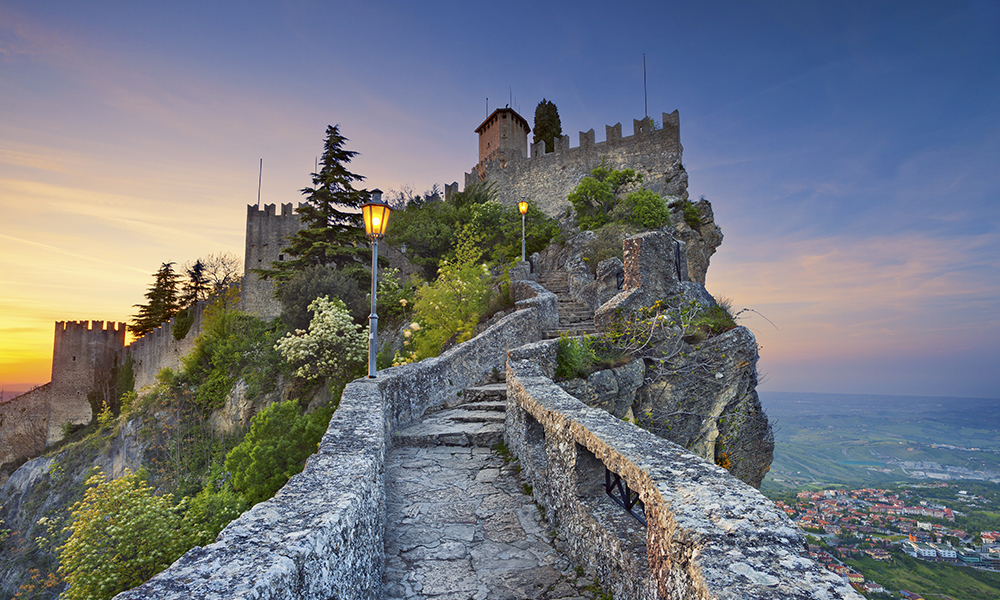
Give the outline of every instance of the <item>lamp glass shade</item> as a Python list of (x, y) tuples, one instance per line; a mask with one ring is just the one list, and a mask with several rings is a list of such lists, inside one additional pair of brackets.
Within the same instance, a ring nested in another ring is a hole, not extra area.
[(369, 203), (362, 206), (362, 211), (367, 235), (372, 236), (383, 237), (391, 210), (388, 205), (379, 203)]
[(522, 201), (518, 202), (518, 207), (520, 214), (525, 215), (528, 209), (528, 204), (526, 201), (522, 200)]

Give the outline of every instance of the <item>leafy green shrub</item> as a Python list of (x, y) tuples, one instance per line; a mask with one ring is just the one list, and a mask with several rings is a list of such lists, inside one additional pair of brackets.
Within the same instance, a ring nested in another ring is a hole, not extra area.
[(296, 400), (290, 400), (269, 405), (252, 419), (250, 431), (241, 443), (227, 454), (224, 468), (231, 473), (232, 488), (241, 495), (250, 506), (272, 497), (287, 481), (290, 477), (302, 471), (307, 457), (314, 453), (333, 413), (333, 406), (323, 407), (307, 415), (300, 414)]
[(311, 318), (309, 306), (316, 298), (325, 296), (339, 299), (344, 303), (355, 322), (364, 324), (370, 312), (370, 302), (367, 298), (367, 290), (363, 290), (354, 278), (345, 274), (330, 266), (314, 265), (295, 273), (288, 281), (281, 284), (277, 294), (282, 306), (281, 321), (289, 331), (304, 330), (308, 328)]
[(177, 509), (165, 496), (155, 496), (151, 487), (137, 475), (128, 472), (122, 478), (107, 480), (102, 472), (87, 480), (88, 487), (83, 499), (71, 507), (72, 524), (67, 528), (73, 532), (66, 543), (58, 549), (61, 564), (59, 569), (71, 587), (60, 596), (70, 600), (107, 599), (124, 590), (137, 586), (168, 566), (192, 546), (194, 536), (190, 527), (177, 513)]
[(591, 372), (593, 364), (596, 358), (587, 338), (575, 338), (562, 335), (559, 339), (556, 358), (557, 365), (555, 371), (555, 378), (560, 379), (567, 379), (579, 377), (586, 377)]
[(194, 545), (205, 545), (213, 542), (223, 528), (247, 509), (247, 502), (243, 496), (237, 492), (229, 485), (219, 485), (218, 482), (225, 474), (219, 465), (214, 465), (207, 485), (193, 498), (189, 500), (184, 518), (190, 524), (195, 536)]
[(616, 221), (628, 223), (637, 229), (658, 229), (670, 224), (670, 212), (664, 198), (652, 191), (643, 189), (628, 194), (612, 212), (611, 218)]
[(322, 297), (314, 300), (308, 308), (315, 313), (307, 331), (298, 330), (278, 340), (275, 345), (276, 349), (290, 364), (297, 365), (295, 375), (310, 381), (322, 377), (333, 377), (348, 381), (358, 375), (367, 357), (367, 339), (362, 326), (354, 322), (341, 300)]
[(480, 262), (483, 252), (480, 242), (481, 238), (469, 228), (465, 228), (459, 238), (455, 251), (456, 258), (452, 261), (443, 261), (438, 278), (434, 283), (420, 288), (417, 292), (417, 299), (414, 309), (419, 327), (412, 337), (417, 357), (421, 359), (439, 355), (446, 343), (460, 343), (471, 338), (481, 315), (489, 302), (491, 291), (489, 269)]

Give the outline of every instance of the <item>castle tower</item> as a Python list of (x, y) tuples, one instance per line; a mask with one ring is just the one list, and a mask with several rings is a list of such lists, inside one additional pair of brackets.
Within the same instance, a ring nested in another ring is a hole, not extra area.
[(241, 293), (241, 308), (243, 312), (267, 319), (274, 318), (280, 314), (280, 305), (274, 297), (274, 282), (255, 274), (253, 269), (270, 269), (273, 262), (283, 262), (287, 257), (281, 251), (288, 246), (288, 238), (296, 233), (301, 227), (299, 216), (293, 212), (292, 203), (282, 204), (280, 214), (276, 214), (276, 208), (274, 204), (265, 205), (263, 211), (252, 205), (248, 205), (247, 220), (244, 275)]
[(97, 377), (107, 374), (112, 367), (115, 354), (124, 348), (126, 324), (100, 321), (67, 321), (55, 323), (54, 346), (52, 368), (52, 379), (49, 386), (48, 435), (47, 443), (52, 443), (62, 438), (62, 428), (65, 423), (88, 424), (93, 415), (86, 395), (94, 388)]
[(528, 122), (515, 111), (509, 108), (496, 109), (475, 131), (479, 134), (479, 164), (498, 159), (504, 161), (527, 157), (527, 137), (531, 130)]

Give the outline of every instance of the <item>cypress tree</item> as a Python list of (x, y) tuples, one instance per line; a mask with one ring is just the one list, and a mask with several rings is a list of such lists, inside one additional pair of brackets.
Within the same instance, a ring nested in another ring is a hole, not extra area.
[(541, 140), (545, 140), (545, 153), (554, 152), (554, 138), (562, 136), (561, 124), (557, 108), (555, 104), (543, 98), (543, 100), (536, 107), (534, 119), (534, 126), (533, 143), (537, 144)]
[(129, 327), (135, 336), (142, 337), (163, 323), (170, 320), (181, 308), (177, 290), (179, 277), (173, 270), (174, 262), (161, 263), (161, 266), (154, 275), (154, 282), (145, 294), (149, 303), (133, 305), (139, 309)]

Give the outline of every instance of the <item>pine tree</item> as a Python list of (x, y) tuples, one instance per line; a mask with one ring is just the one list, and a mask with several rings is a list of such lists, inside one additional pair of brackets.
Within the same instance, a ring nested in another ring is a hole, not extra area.
[(133, 334), (138, 337), (142, 337), (163, 323), (170, 320), (181, 308), (177, 291), (179, 277), (173, 270), (174, 262), (161, 263), (160, 269), (154, 274), (154, 282), (145, 294), (149, 303), (133, 305), (139, 309), (137, 314), (133, 316), (133, 320), (129, 327)]
[(305, 204), (297, 209), (303, 227), (288, 239), (289, 245), (282, 251), (294, 258), (290, 260), (272, 263), (272, 269), (257, 271), (262, 275), (274, 277), (280, 281), (288, 281), (295, 272), (317, 265), (332, 265), (353, 278), (363, 281), (370, 277), (366, 267), (369, 253), (361, 214), (347, 209), (358, 209), (370, 199), (369, 191), (354, 188), (352, 183), (362, 181), (365, 177), (348, 171), (347, 164), (359, 153), (343, 148), (347, 139), (340, 134), (337, 126), (328, 126), (320, 172), (312, 174), (313, 186), (302, 190), (306, 198)]
[(546, 145), (545, 148), (546, 153), (554, 152), (554, 138), (562, 136), (561, 124), (557, 108), (555, 104), (543, 98), (543, 100), (536, 107), (534, 119), (534, 126), (533, 143), (537, 144), (540, 140), (544, 140)]

